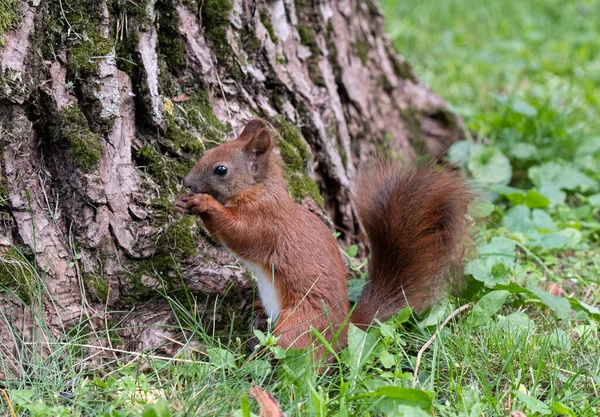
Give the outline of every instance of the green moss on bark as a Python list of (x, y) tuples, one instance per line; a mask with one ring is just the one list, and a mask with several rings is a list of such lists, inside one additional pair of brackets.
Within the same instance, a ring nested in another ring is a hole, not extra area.
[(267, 10), (263, 8), (260, 12), (260, 18), (261, 22), (268, 32), (271, 39), (274, 43), (278, 43), (278, 38), (276, 34), (275, 33), (269, 14)]
[(200, 238), (200, 231), (195, 217), (185, 216), (167, 224), (156, 240), (156, 250), (152, 257), (135, 263), (136, 268), (132, 278), (134, 288), (128, 293), (127, 298), (131, 301), (146, 299), (155, 290), (146, 286), (142, 282), (142, 276), (149, 276), (157, 280), (161, 287), (171, 291), (179, 287), (180, 282), (177, 278), (179, 259), (188, 258), (196, 254)]
[(18, 0), (0, 0), (0, 48), (5, 46), (5, 41), (4, 36), (5, 32), (15, 27), (19, 23), (20, 19), (18, 12), (19, 2)]
[(8, 184), (5, 178), (1, 176), (1, 172), (0, 174), (0, 209), (7, 207), (8, 203)]
[(231, 130), (230, 126), (220, 122), (218, 118), (214, 115), (211, 103), (209, 91), (205, 89), (201, 90), (187, 102), (183, 106), (189, 118), (189, 122), (195, 127), (199, 129), (205, 138), (210, 142), (217, 144), (222, 142), (227, 132)]
[(418, 114), (417, 114), (414, 109), (408, 109), (400, 111), (400, 117), (404, 122), (410, 134), (409, 141), (412, 147), (417, 153), (423, 153), (426, 149), (426, 145), (422, 137), (421, 132), (421, 125)]
[(261, 41), (256, 37), (255, 32), (255, 26), (254, 24), (250, 26), (246, 32), (242, 42), (243, 49), (248, 56), (252, 55), (260, 49), (261, 45)]
[[(117, 58), (116, 64), (119, 69), (135, 79), (140, 60), (137, 48), (139, 40), (138, 34), (139, 30), (146, 30), (152, 23), (152, 19), (148, 14), (149, 0), (136, 0), (135, 3), (129, 0), (108, 0), (108, 7), (109, 11), (112, 16), (119, 17), (118, 24), (112, 24), (110, 38), (115, 40), (115, 53)], [(127, 23), (125, 27), (121, 26), (123, 22)]]
[(415, 76), (410, 65), (407, 61), (403, 60), (399, 57), (397, 55), (394, 50), (394, 52), (388, 53), (388, 57), (393, 66), (394, 72), (400, 79), (406, 79), (416, 83), (418, 81)]
[(96, 301), (104, 303), (106, 302), (109, 294), (109, 289), (108, 284), (102, 277), (92, 273), (87, 273), (82, 276), (85, 286), (89, 293)]
[(232, 4), (231, 0), (204, 0), (201, 11), (202, 23), (205, 29), (205, 35), (211, 43), (216, 57), (219, 62), (224, 63), (229, 61), (231, 50), (227, 38), (227, 30), (229, 26), (229, 22), (228, 18), (232, 8)]
[(285, 164), (285, 176), (289, 192), (292, 197), (297, 200), (301, 200), (309, 196), (323, 208), (324, 202), (319, 190), (317, 183), (312, 179), (308, 173), (308, 165), (310, 162), (310, 153), (306, 144), (302, 138), (301, 134), (297, 127), (282, 117), (278, 116), (271, 121), (279, 134), (279, 146), (282, 158)]
[(148, 172), (152, 175), (156, 182), (162, 182), (166, 179), (165, 164), (162, 155), (153, 147), (149, 145), (145, 145), (135, 152), (135, 157), (138, 164), (146, 168)]
[(25, 92), (25, 86), (21, 79), (22, 74), (19, 73), (19, 72), (8, 69), (3, 72), (5, 73), (0, 73), (0, 99), (13, 99), (19, 96), (24, 96)]
[(280, 135), (281, 139), (279, 143), (282, 158), (288, 168), (294, 171), (302, 171), (306, 169), (310, 156), (308, 149), (298, 129), (291, 123), (282, 117), (277, 117), (277, 123), (279, 126), (278, 131)]
[(63, 6), (58, 2), (51, 2), (51, 17), (48, 23), (48, 27), (43, 32), (53, 34), (44, 50), (44, 55), (51, 57), (57, 50), (67, 48), (67, 67), (70, 74), (75, 78), (81, 78), (91, 74), (97, 74), (100, 62), (113, 51), (114, 45), (112, 39), (108, 39), (101, 36), (99, 27), (99, 23), (102, 19), (102, 12), (101, 3), (94, 0), (81, 0), (68, 3), (68, 7)]
[(308, 174), (286, 171), (286, 180), (288, 184), (288, 189), (291, 196), (297, 200), (301, 200), (307, 197), (311, 197), (322, 209), (324, 206), (324, 201), (317, 184)]
[(191, 257), (196, 253), (199, 241), (199, 229), (196, 222), (196, 218), (192, 216), (184, 216), (169, 224), (161, 235), (157, 241), (157, 254), (162, 256)]
[(60, 136), (69, 150), (69, 155), (74, 165), (83, 170), (89, 172), (95, 170), (98, 166), (101, 156), (102, 149), (99, 135), (91, 131), (86, 118), (77, 106), (73, 105), (64, 109), (60, 116), (59, 127)]
[(167, 127), (165, 136), (172, 144), (176, 149), (191, 153), (197, 157), (206, 149), (214, 146), (222, 142), (230, 127), (220, 122), (213, 112), (208, 90), (202, 89), (187, 101), (173, 107), (172, 111), (166, 114)]
[[(150, 174), (155, 182), (162, 185), (167, 189), (175, 184), (180, 182), (183, 177), (187, 174), (194, 164), (194, 160), (191, 160), (169, 157), (162, 154), (157, 150), (158, 145), (152, 146), (148, 144), (137, 150), (134, 155), (138, 167), (143, 168)], [(168, 203), (169, 207), (173, 204)]]
[(308, 47), (311, 53), (311, 56), (307, 58), (307, 65), (310, 78), (317, 86), (324, 87), (325, 83), (321, 72), (318, 66), (319, 60), (321, 53), (312, 30), (309, 26), (302, 24), (298, 24), (298, 30), (301, 42), (304, 46)]
[(155, 6), (156, 12), (158, 43), (158, 52), (170, 71), (177, 72), (186, 65), (186, 47), (185, 42), (181, 36), (178, 29), (179, 21), (179, 16), (173, 5), (172, 1), (161, 0), (156, 2)]
[(370, 47), (369, 43), (365, 40), (360, 39), (356, 41), (356, 47), (357, 53), (363, 65), (366, 64)]

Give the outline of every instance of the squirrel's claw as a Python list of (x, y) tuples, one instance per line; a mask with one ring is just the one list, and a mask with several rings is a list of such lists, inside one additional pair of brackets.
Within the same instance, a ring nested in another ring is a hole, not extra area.
[(176, 210), (183, 214), (187, 215), (191, 215), (192, 213), (188, 207), (187, 203), (193, 195), (194, 194), (184, 194), (186, 195), (181, 195), (177, 200), (175, 204), (175, 206)]
[(207, 194), (187, 194), (179, 197), (176, 203), (176, 209), (183, 214), (190, 215), (199, 215), (206, 212), (217, 201), (214, 198)]

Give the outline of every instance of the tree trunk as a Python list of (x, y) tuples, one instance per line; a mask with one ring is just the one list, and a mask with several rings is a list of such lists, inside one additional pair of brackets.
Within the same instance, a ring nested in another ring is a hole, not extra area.
[(252, 298), (252, 279), (221, 249), (213, 246), (197, 220), (177, 216), (172, 208), (183, 176), (206, 149), (237, 135), (249, 119), (257, 115), (270, 121), (281, 132), (280, 145), (291, 195), (333, 222), (345, 243), (353, 242), (360, 230), (348, 193), (359, 163), (380, 150), (411, 156), (417, 152), (438, 153), (462, 135), (462, 121), (447, 111), (445, 103), (421, 84), (384, 32), (384, 21), (376, 1), (336, 0), (107, 0), (5, 1), (13, 10), (0, 11), (12, 24), (0, 37), (0, 218), (0, 356), (10, 362), (27, 348), (37, 326), (45, 326), (57, 336), (85, 320), (89, 331), (99, 335), (111, 325), (122, 329), (119, 340), (130, 350), (164, 345), (170, 337), (167, 328), (153, 325), (174, 323), (174, 300), (186, 299), (188, 289), (198, 303), (188, 314), (217, 330), (237, 322), (248, 329)]

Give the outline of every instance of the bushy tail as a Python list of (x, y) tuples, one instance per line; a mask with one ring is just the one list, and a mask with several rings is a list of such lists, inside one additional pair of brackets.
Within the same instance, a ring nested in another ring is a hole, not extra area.
[(449, 285), (457, 283), (458, 269), (469, 238), (467, 208), (475, 194), (460, 173), (434, 163), (411, 165), (388, 161), (381, 161), (361, 172), (355, 197), (355, 202), (370, 243), (371, 257), (369, 265), (369, 278), (350, 320), (355, 324), (363, 326), (370, 324), (375, 317), (383, 321), (391, 317), (407, 305), (417, 309), (431, 306)]

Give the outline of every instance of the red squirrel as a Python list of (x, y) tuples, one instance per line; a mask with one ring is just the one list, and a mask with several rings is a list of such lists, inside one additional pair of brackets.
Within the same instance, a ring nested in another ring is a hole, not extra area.
[[(263, 308), (275, 324), (274, 332), (283, 348), (304, 348), (309, 346), (310, 328), (315, 328), (330, 342), (337, 331), (336, 347), (340, 350), (346, 343), (346, 331), (337, 332), (347, 321), (349, 306), (345, 267), (338, 244), (329, 228), (314, 214), (294, 202), (288, 193), (282, 170), (282, 161), (275, 149), (276, 144), (270, 125), (259, 118), (249, 122), (239, 137), (207, 151), (186, 176), (183, 183), (192, 192), (179, 197), (176, 206), (180, 212), (200, 216), (210, 235), (240, 260), (255, 275)], [(449, 283), (452, 267), (459, 264), (468, 235), (467, 208), (474, 194), (460, 173), (433, 164), (409, 165), (380, 160), (374, 166), (361, 172), (353, 198), (370, 244), (369, 278), (348, 321), (362, 328), (368, 327), (376, 318), (382, 321), (389, 319), (406, 305), (418, 309), (430, 306)]]

